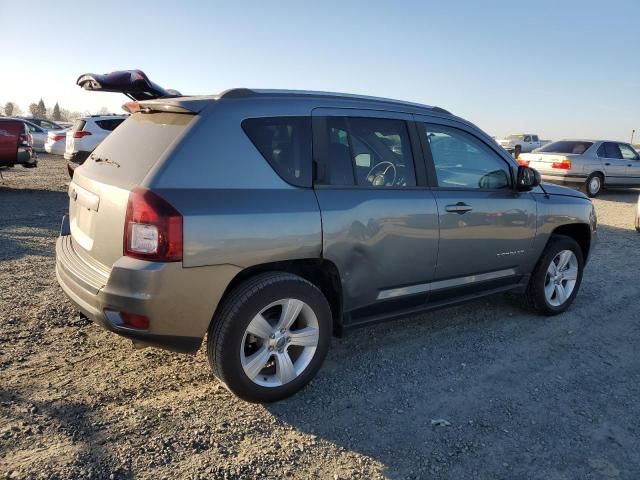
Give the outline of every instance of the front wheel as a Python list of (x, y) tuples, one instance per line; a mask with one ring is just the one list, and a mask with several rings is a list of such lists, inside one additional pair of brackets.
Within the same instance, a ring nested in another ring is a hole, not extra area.
[(329, 348), (331, 329), (331, 310), (322, 292), (314, 285), (300, 277), (286, 273), (275, 272), (256, 276), (235, 289), (223, 303), (210, 328), (207, 341), (208, 358), (214, 374), (237, 396), (250, 402), (272, 402), (288, 397), (304, 387), (315, 375), (321, 366)]
[(537, 312), (546, 315), (554, 315), (564, 312), (573, 302), (581, 284), (584, 265), (583, 255), (580, 247), (575, 240), (569, 237), (558, 235), (553, 235), (550, 240), (531, 276), (525, 296), (528, 306)]

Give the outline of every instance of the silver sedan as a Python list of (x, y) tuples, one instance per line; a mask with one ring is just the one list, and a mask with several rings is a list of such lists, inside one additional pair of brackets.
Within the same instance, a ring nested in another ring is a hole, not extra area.
[(593, 197), (597, 196), (603, 188), (609, 187), (616, 188), (640, 186), (640, 156), (630, 144), (620, 142), (603, 140), (560, 140), (544, 146), (530, 153), (521, 154), (518, 158), (519, 163), (529, 166), (539, 171), (543, 181), (564, 184), (572, 184), (578, 186), (583, 186), (588, 196)]

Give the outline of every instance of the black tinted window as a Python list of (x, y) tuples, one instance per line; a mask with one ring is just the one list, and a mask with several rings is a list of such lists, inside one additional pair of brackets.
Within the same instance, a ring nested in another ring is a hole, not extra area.
[(582, 154), (589, 148), (594, 144), (592, 142), (578, 141), (556, 141), (558, 142), (553, 142), (540, 148), (538, 152), (554, 153), (569, 154)]
[(107, 120), (99, 120), (95, 122), (101, 129), (109, 131), (112, 131), (125, 120), (123, 119), (109, 119)]
[(605, 142), (598, 148), (597, 155), (600, 157), (605, 158), (618, 159), (622, 159), (622, 155), (618, 147), (615, 143), (609, 142)]
[(422, 129), (431, 151), (435, 168), (438, 186), (445, 188), (501, 189), (510, 187), (511, 183), (509, 166), (499, 155), (482, 142), (473, 136), (455, 128), (437, 125), (423, 125)]
[(353, 185), (373, 187), (403, 187), (416, 185), (415, 171), (409, 137), (405, 122), (401, 120), (357, 117), (327, 117), (328, 146), (327, 157), (328, 183), (334, 185)]
[(284, 180), (294, 185), (307, 187), (311, 186), (311, 122), (310, 117), (270, 117), (266, 118), (256, 118), (244, 120), (241, 125), (244, 131), (261, 154)]

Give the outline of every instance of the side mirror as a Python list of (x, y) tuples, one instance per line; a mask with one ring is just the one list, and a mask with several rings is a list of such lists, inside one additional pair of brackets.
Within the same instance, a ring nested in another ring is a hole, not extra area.
[(519, 165), (517, 173), (517, 191), (529, 191), (537, 186), (541, 183), (541, 178), (540, 173), (536, 170), (532, 168), (525, 166)]

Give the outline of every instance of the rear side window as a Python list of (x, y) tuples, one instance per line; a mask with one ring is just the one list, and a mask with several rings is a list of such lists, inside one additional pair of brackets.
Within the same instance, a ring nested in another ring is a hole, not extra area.
[(605, 142), (598, 148), (597, 155), (602, 158), (619, 159), (623, 158), (618, 145), (612, 142)]
[(405, 187), (416, 186), (416, 178), (410, 141), (406, 123), (402, 120), (378, 118), (352, 117), (327, 117), (328, 150), (327, 155), (328, 183), (332, 185), (371, 187)]
[(244, 120), (241, 125), (245, 133), (257, 149), (279, 175), (290, 184), (303, 187), (311, 187), (311, 161), (312, 153), (311, 130), (311, 117), (266, 117), (248, 119)]
[(109, 119), (107, 120), (99, 120), (95, 122), (101, 129), (109, 131), (112, 131), (125, 120), (123, 119)]
[(86, 122), (87, 121), (78, 119), (78, 120), (75, 121), (72, 128), (73, 131), (82, 131), (86, 124)]

